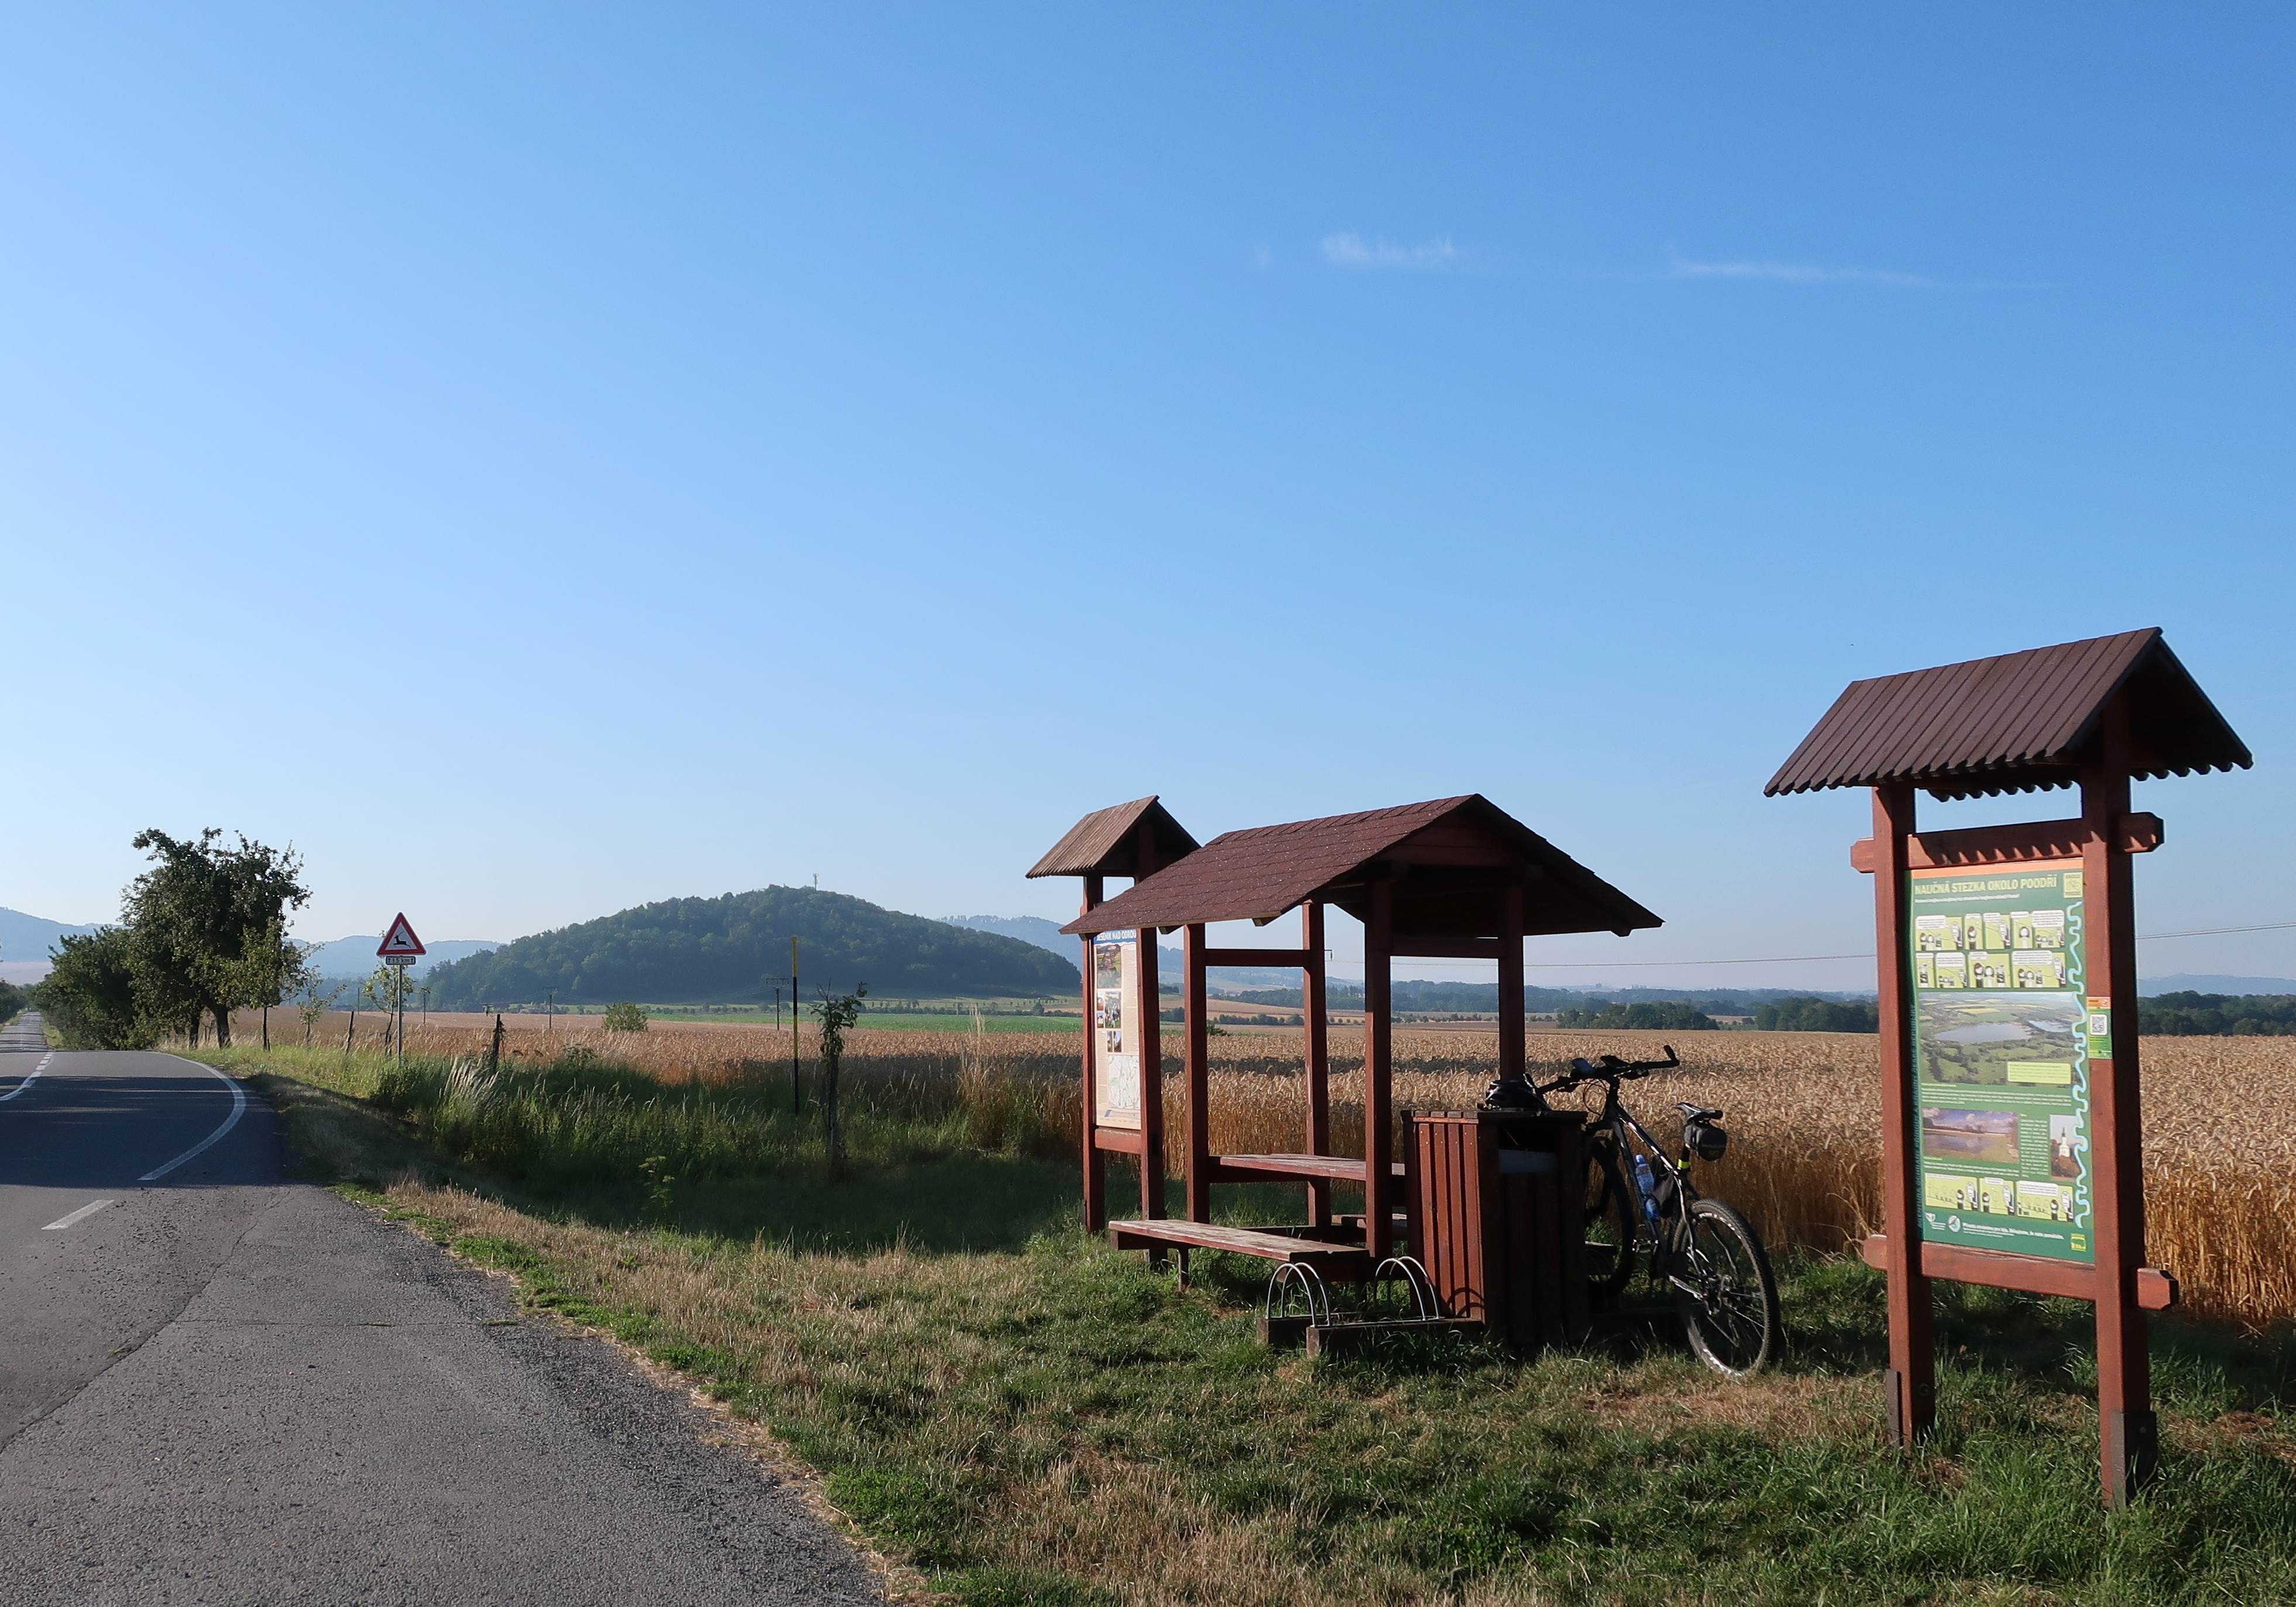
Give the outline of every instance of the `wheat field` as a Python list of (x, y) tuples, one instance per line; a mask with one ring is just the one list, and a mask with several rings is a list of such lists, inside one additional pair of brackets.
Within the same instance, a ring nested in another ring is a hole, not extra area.
[[(2296, 1104), (2296, 1039), (2153, 1037), (2143, 1045), (2148, 1260), (2175, 1273), (2194, 1314), (2256, 1323), (2296, 1318), (2296, 1222), (2277, 1198), (2296, 1160), (2296, 1135), (2280, 1114)], [(1880, 1168), (1876, 1039), (1870, 1036), (1727, 1031), (1675, 1037), (1683, 1069), (1630, 1085), (1629, 1105), (1661, 1139), (1670, 1139), (1675, 1101), (1721, 1106), (1732, 1137), (1728, 1157), (1702, 1172), (1710, 1191), (1744, 1209), (1774, 1246), (1838, 1252), (1878, 1227)], [(869, 1029), (849, 1034), (844, 1075), (851, 1100), (962, 1116), (972, 1142), (985, 1149), (1050, 1157), (1073, 1154), (1081, 1115), (1076, 1035)], [(606, 1033), (593, 1018), (560, 1018), (545, 1031), (534, 1018), (512, 1018), (504, 1054), (513, 1062), (550, 1060), (575, 1047), (644, 1070), (666, 1084), (713, 1086), (786, 1073), (791, 1049), (787, 1028), (657, 1021), (644, 1033)], [(1216, 1152), (1296, 1152), (1306, 1144), (1300, 1032), (1252, 1031), (1213, 1038), (1211, 1145)], [(1496, 1071), (1496, 1034), (1406, 1029), (1395, 1032), (1395, 1101), (1407, 1110), (1472, 1105)], [(1360, 1030), (1331, 1030), (1332, 1135), (1338, 1152), (1361, 1152)], [(1535, 1033), (1529, 1043), (1534, 1066), (1557, 1070), (1572, 1055), (1655, 1056), (1660, 1033)], [(410, 1052), (470, 1055), (486, 1049), (483, 1018), (464, 1016), (409, 1026)], [(1167, 1151), (1177, 1166), (1183, 1128), (1177, 1059), (1166, 1056)], [(315, 1041), (340, 1043), (344, 1017), (318, 1024)], [(807, 1027), (799, 1051), (811, 1078), (816, 1033)], [(362, 1016), (357, 1042), (370, 1048), (381, 1021)], [(275, 1037), (291, 1030), (275, 1013)]]

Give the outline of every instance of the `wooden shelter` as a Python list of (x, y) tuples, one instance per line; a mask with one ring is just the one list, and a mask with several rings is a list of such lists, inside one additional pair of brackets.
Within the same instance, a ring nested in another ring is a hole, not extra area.
[[(1497, 963), (1501, 1073), (1513, 1077), (1524, 1070), (1523, 939), (1536, 935), (1656, 928), (1660, 919), (1478, 794), (1230, 832), (1171, 857), (1184, 833), (1150, 799), (1086, 817), (1033, 873), (1086, 875), (1085, 911), (1062, 930), (1091, 939), (1133, 932), (1150, 967), (1147, 997), (1152, 1002), (1156, 932), (1184, 931), (1185, 1221), (1162, 1218), (1160, 1090), (1146, 1086), (1160, 1049), (1152, 1024), (1141, 1053), (1141, 1131), (1086, 1135), (1086, 1223), (1103, 1226), (1094, 1172), (1102, 1149), (1138, 1149), (1144, 1177), (1141, 1217), (1106, 1225), (1118, 1245), (1152, 1250), (1210, 1248), (1313, 1266), (1329, 1277), (1368, 1277), (1396, 1245), (1402, 1163), (1393, 1160), (1391, 964), (1397, 956), (1489, 957)], [(1289, 966), (1302, 972), (1307, 1099), (1301, 1153), (1214, 1154), (1210, 1138), (1207, 971), (1217, 966)], [(1336, 906), (1362, 922), (1365, 934), (1365, 1157), (1331, 1152), (1324, 922), (1326, 906)], [(1251, 1231), (1212, 1223), (1213, 1185), (1292, 1178), (1307, 1188), (1308, 1221), (1295, 1228)], [(1301, 916), (1298, 947), (1213, 948), (1205, 937), (1210, 922), (1246, 920), (1265, 925), (1296, 909)], [(1149, 845), (1157, 830), (1168, 830), (1161, 846), (1128, 861), (1140, 877), (1127, 892), (1100, 902), (1095, 878), (1111, 873), (1120, 840)], [(1086, 951), (1086, 1125), (1095, 1119), (1093, 984), (1097, 960)], [(1332, 1184), (1361, 1184), (1365, 1206), (1360, 1218), (1334, 1218)]]
[[(1083, 1107), (1081, 1143), (1085, 1218), (1089, 1230), (1098, 1232), (1106, 1221), (1104, 1152), (1134, 1154), (1138, 1165), (1141, 1216), (1157, 1219), (1166, 1214), (1161, 1058), (1155, 933), (1147, 929), (1136, 933), (1144, 995), (1137, 1025), (1140, 1094), (1137, 1125), (1106, 1125), (1097, 1120), (1095, 958), (1091, 939), (1085, 939), (1083, 963)], [(1078, 821), (1028, 873), (1028, 877), (1075, 876), (1082, 881), (1082, 912), (1087, 916), (1103, 904), (1106, 878), (1119, 875), (1140, 881), (1199, 849), (1195, 839), (1152, 796), (1095, 811)]]
[[(1884, 1140), (1884, 1234), (1866, 1242), (1866, 1259), (1889, 1273), (1889, 1423), (1900, 1445), (1928, 1431), (1934, 1414), (1931, 1280), (1940, 1278), (2092, 1300), (2096, 1308), (2103, 1480), (2107, 1501), (2120, 1505), (2152, 1467), (2157, 1449), (2144, 1311), (2174, 1302), (2175, 1280), (2145, 1262), (2133, 886), (2128, 857), (2162, 843), (2160, 818), (2130, 811), (2131, 779), (2249, 767), (2251, 754), (2153, 628), (1857, 682), (1847, 688), (1765, 788), (1771, 796), (1853, 785), (1872, 788), (1874, 835), (1852, 846), (1852, 866), (1874, 876)], [(1984, 1118), (1997, 1103), (2013, 1145), (2020, 1118), (2048, 1117), (2049, 1144), (1997, 1167), (1970, 1198), (1940, 1175), (1954, 1162), (1924, 1144), (1925, 1119)], [(2082, 807), (2077, 818), (1939, 832), (1915, 831), (1915, 792), (1951, 799), (2079, 785)], [(1931, 1021), (1976, 1020), (1985, 1011), (2028, 1042), (1995, 1090), (1986, 1085), (1993, 1063), (1933, 1046)], [(2024, 921), (1999, 947), (2014, 965), (1996, 960), (1993, 922)], [(2071, 1002), (2064, 1030), (2046, 1012), (2052, 998)], [(2023, 1210), (2028, 1189), (2050, 1216)]]

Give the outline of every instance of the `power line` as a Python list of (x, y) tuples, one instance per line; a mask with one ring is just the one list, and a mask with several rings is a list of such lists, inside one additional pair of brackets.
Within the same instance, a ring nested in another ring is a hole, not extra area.
[[(1526, 969), (1594, 969), (1662, 968), (1710, 965), (1741, 965), (1874, 959), (1876, 955), (1869, 950), (1864, 953), (1696, 959), (1669, 961), (1525, 962)], [(2296, 921), (2280, 922), (2145, 934), (2139, 934), (2139, 941), (2155, 941), (2201, 936), (2296, 929)], [(1413, 968), (1482, 967), (1495, 963), (1475, 960), (1406, 959)], [(1360, 967), (1362, 960), (1334, 960), (1332, 964)]]

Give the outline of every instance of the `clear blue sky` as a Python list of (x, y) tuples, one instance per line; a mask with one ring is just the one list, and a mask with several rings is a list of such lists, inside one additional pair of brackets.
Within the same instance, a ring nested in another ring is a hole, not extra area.
[[(1823, 954), (1869, 947), (1868, 884), (1846, 866), (1864, 799), (1763, 799), (1760, 783), (1849, 678), (2157, 623), (2260, 757), (2255, 772), (2145, 787), (2171, 834), (2141, 881), (2148, 930), (2293, 919), (2291, 668), (2296, 15), (2284, 7), (1449, 8), (1259, 7), (53, 7), (15, 13), (0, 37), (0, 562), (10, 775), (0, 799), (0, 903), (71, 921), (110, 916), (140, 826), (226, 825), (305, 850), (317, 892), (304, 932), (375, 931), (400, 906), (431, 937), (511, 937), (656, 898), (808, 879), (919, 913), (1066, 913), (1073, 888), (1020, 873), (1083, 810), (1156, 791), (1198, 832), (1480, 790), (1669, 919), (1658, 934), (1543, 942), (1534, 961)], [(2158, 945), (2146, 969), (2296, 975), (2296, 931)], [(1540, 977), (1857, 985), (1867, 965), (1533, 974)]]

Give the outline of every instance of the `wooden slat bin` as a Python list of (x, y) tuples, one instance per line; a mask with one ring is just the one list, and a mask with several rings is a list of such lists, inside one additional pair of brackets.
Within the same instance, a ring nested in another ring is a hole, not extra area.
[(1414, 1255), (1427, 1270), (1445, 1316), (1482, 1321), (1512, 1349), (1523, 1352), (1581, 1338), (1587, 1328), (1584, 1218), (1587, 1172), (1580, 1119), (1575, 1116), (1505, 1111), (1406, 1113), (1407, 1182)]

